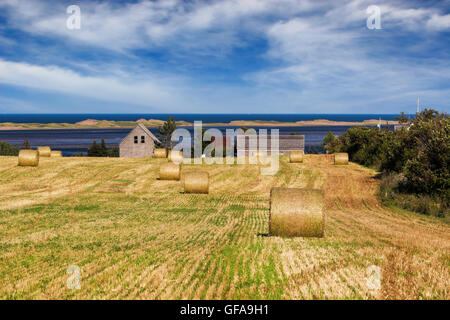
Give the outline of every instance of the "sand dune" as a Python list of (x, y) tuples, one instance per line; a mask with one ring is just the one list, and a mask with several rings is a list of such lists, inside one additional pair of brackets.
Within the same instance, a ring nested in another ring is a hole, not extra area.
[[(45, 124), (41, 123), (0, 123), (0, 130), (13, 130), (36, 129), (72, 129), (95, 128), (133, 128), (137, 123), (141, 123), (150, 128), (156, 128), (163, 125), (164, 120), (152, 119), (140, 119), (136, 121), (115, 121), (88, 119), (73, 124), (69, 123), (49, 123)], [(324, 119), (315, 119), (317, 120), (290, 122), (269, 121), (257, 120), (248, 121), (244, 120), (237, 120), (226, 123), (202, 123), (206, 127), (240, 127), (244, 126), (249, 127), (290, 127), (313, 126), (373, 126), (378, 124), (379, 120), (375, 119), (365, 120), (361, 122), (343, 121), (332, 121)], [(177, 127), (186, 127), (193, 126), (193, 123), (182, 121), (176, 121)], [(381, 120), (381, 124), (387, 124), (391, 125), (398, 124), (398, 121), (393, 121)]]

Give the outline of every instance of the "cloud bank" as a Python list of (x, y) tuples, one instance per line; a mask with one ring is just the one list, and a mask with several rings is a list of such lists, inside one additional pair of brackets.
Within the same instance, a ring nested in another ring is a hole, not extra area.
[(0, 95), (6, 90), (1, 85), (17, 88), (17, 93), (0, 102), (0, 112), (11, 112), (15, 107), (10, 102), (19, 101), (45, 104), (48, 111), (68, 112), (46, 97), (28, 101), (20, 93), (20, 89), (93, 99), (80, 112), (103, 111), (96, 101), (123, 104), (123, 112), (143, 111), (154, 112), (230, 112), (341, 113), (393, 113), (412, 110), (418, 94), (431, 107), (445, 109), (450, 97), (449, 35), (450, 31), (449, 0), (433, 7), (425, 6), (421, 2), (401, 1), (377, 1), (381, 14), (381, 30), (366, 29), (367, 9), (373, 2), (361, 0), (332, 1), (258, 0), (186, 1), (173, 0), (125, 2), (81, 2), (81, 30), (66, 29), (66, 6), (59, 2), (0, 0), (0, 46), (4, 49), (0, 55)]

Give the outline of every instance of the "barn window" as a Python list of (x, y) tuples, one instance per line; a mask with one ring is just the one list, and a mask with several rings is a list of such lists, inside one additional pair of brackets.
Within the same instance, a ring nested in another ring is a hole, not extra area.
[(134, 143), (137, 144), (138, 142), (138, 136), (134, 136)]
[(141, 136), (141, 143), (145, 143), (145, 136)]

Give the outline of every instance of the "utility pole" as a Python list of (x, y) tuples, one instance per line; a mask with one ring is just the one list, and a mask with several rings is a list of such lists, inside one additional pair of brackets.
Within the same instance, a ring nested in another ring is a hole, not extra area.
[(420, 110), (419, 107), (420, 99), (418, 96), (417, 101), (417, 112), (415, 113), (419, 114)]

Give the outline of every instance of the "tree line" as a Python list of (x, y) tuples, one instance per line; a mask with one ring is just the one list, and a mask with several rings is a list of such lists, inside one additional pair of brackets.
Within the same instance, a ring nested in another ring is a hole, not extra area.
[(379, 170), (381, 181), (380, 196), (385, 202), (405, 208), (424, 213), (439, 216), (449, 216), (450, 186), (450, 119), (448, 115), (431, 109), (425, 109), (412, 120), (408, 120), (402, 114), (400, 123), (406, 124), (398, 130), (381, 130), (377, 128), (356, 127), (348, 129), (341, 137), (336, 137), (329, 131), (323, 142), (323, 147), (326, 153), (347, 152), (351, 161)]
[[(78, 157), (82, 156), (95, 157), (119, 157), (119, 147), (113, 147), (109, 148), (105, 143), (104, 139), (101, 139), (100, 145), (94, 140), (92, 144), (88, 149), (87, 153), (79, 152), (73, 155)], [(0, 141), (0, 156), (18, 156), (20, 149), (31, 149), (30, 142), (26, 139), (22, 145), (11, 145), (4, 141)]]
[(8, 142), (2, 141), (0, 143), (0, 155), (3, 156), (16, 156), (18, 155), (20, 150), (23, 149), (32, 149), (28, 140), (25, 140), (22, 145), (13, 145), (6, 143)]
[(101, 139), (101, 143), (99, 144), (94, 140), (92, 144), (88, 149), (87, 156), (90, 157), (119, 157), (120, 151), (119, 153), (119, 148), (117, 147), (108, 148), (104, 140), (105, 139)]

